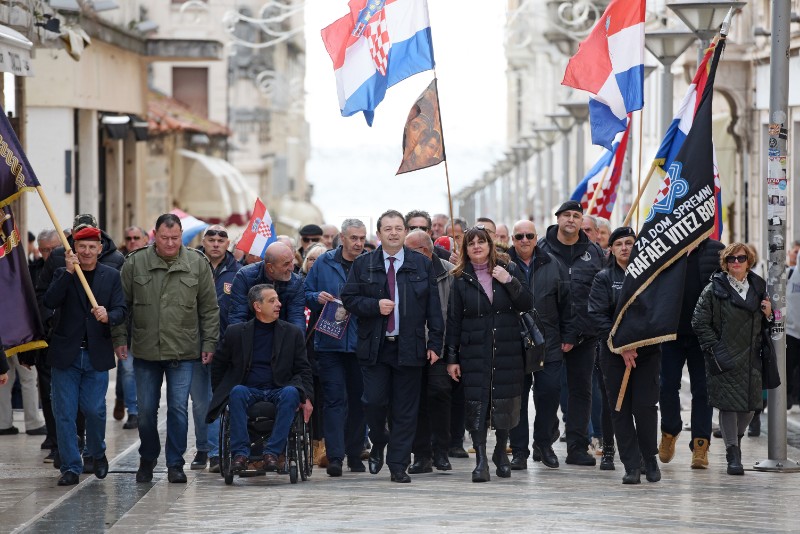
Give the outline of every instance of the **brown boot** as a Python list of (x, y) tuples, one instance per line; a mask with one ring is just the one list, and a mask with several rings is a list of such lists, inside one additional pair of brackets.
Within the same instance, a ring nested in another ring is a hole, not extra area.
[(322, 468), (326, 468), (328, 465), (328, 459), (326, 453), (325, 443), (323, 438), (323, 440), (313, 441), (313, 463)]
[(695, 438), (693, 441), (693, 450), (691, 466), (692, 469), (707, 469), (709, 464), (708, 459), (709, 440), (702, 438)]
[(658, 454), (659, 458), (662, 463), (669, 463), (673, 458), (675, 454), (675, 444), (679, 434), (673, 435), (663, 432), (658, 449)]

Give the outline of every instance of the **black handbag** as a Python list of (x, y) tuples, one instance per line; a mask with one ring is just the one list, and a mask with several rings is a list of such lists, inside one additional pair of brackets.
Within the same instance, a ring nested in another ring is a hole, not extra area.
[(519, 314), (522, 341), (525, 359), (525, 374), (538, 371), (542, 369), (544, 365), (546, 340), (544, 334), (544, 326), (535, 309), (525, 312)]
[(771, 337), (771, 325), (764, 328), (762, 332), (761, 349), (762, 388), (763, 389), (775, 389), (781, 385), (780, 377), (775, 350)]

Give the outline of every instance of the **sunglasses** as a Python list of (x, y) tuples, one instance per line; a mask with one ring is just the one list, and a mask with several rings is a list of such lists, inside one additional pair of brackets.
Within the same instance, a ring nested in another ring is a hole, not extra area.
[(411, 231), (416, 230), (428, 231), (430, 227), (426, 226), (409, 226), (409, 230)]
[(732, 263), (737, 262), (741, 264), (745, 263), (747, 260), (747, 256), (745, 255), (730, 255), (725, 257), (726, 263)]
[(142, 237), (140, 236), (125, 236), (125, 241), (138, 241), (142, 239)]
[(320, 241), (321, 239), (321, 237), (309, 237), (305, 236), (301, 238), (304, 243), (315, 242), (315, 243)]
[(211, 237), (218, 236), (224, 238), (228, 238), (228, 234), (227, 231), (223, 230), (209, 230), (205, 232), (204, 237)]
[(513, 236), (516, 241), (520, 241), (524, 239), (522, 238), (526, 238), (531, 241), (536, 237), (536, 233), (518, 233)]

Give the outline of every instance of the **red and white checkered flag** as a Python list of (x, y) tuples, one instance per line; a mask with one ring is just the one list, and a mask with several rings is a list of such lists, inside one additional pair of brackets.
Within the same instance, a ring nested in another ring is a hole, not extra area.
[(364, 32), (364, 36), (366, 37), (371, 55), (378, 71), (384, 76), (386, 75), (389, 50), (390, 50), (392, 45), (390, 37), (387, 30), (387, 24), (384, 10), (382, 9), (373, 16)]

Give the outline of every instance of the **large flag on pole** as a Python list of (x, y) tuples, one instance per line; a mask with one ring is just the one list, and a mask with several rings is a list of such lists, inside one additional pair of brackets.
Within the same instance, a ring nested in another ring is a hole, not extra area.
[(388, 88), (410, 76), (434, 67), (432, 40), (426, 0), (349, 0), (350, 13), (341, 18), (322, 30), (322, 38), (334, 65), (339, 100), (342, 116), (349, 116), (362, 111), (368, 124), (372, 125), (375, 109), (383, 99)]
[(680, 315), (687, 262), (687, 253), (712, 233), (717, 209), (714, 191), (714, 157), (712, 137), (712, 107), (714, 78), (720, 55), (724, 47), (724, 38), (716, 46), (705, 86), (692, 126), (684, 143), (668, 168), (663, 189), (654, 203), (635, 243), (623, 283), (608, 344), (614, 353), (675, 339)]
[(403, 139), (403, 159), (396, 175), (437, 165), (445, 160), (445, 153), (439, 107), (437, 82), (435, 78), (417, 100), (410, 110), (404, 130)]
[(237, 244), (236, 248), (243, 251), (248, 254), (263, 257), (265, 251), (268, 246), (277, 240), (275, 228), (270, 215), (262, 201), (257, 198), (253, 210), (253, 214), (243, 234)]
[(587, 38), (580, 44), (577, 53), (570, 59), (561, 84), (589, 92), (593, 95), (589, 102), (592, 143), (611, 150), (615, 136), (626, 129), (627, 114), (643, 108), (645, 0), (612, 0)]
[(2, 290), (2, 299), (3, 311), (0, 315), (0, 341), (8, 356), (22, 352), (46, 347), (44, 332), (38, 312), (36, 297), (27, 264), (25, 244), (15, 223), (10, 205), (19, 195), (40, 185), (27, 159), (2, 107), (0, 107), (0, 286)]
[[(630, 123), (619, 140), (615, 140), (611, 150), (605, 149), (595, 164), (587, 173), (571, 195), (571, 199), (581, 202), (584, 211), (589, 215), (595, 215), (609, 219), (615, 204), (629, 138)], [(588, 209), (595, 194), (597, 194), (597, 198), (594, 203), (594, 207), (590, 213)], [(603, 185), (598, 191), (597, 187), (602, 179)]]

